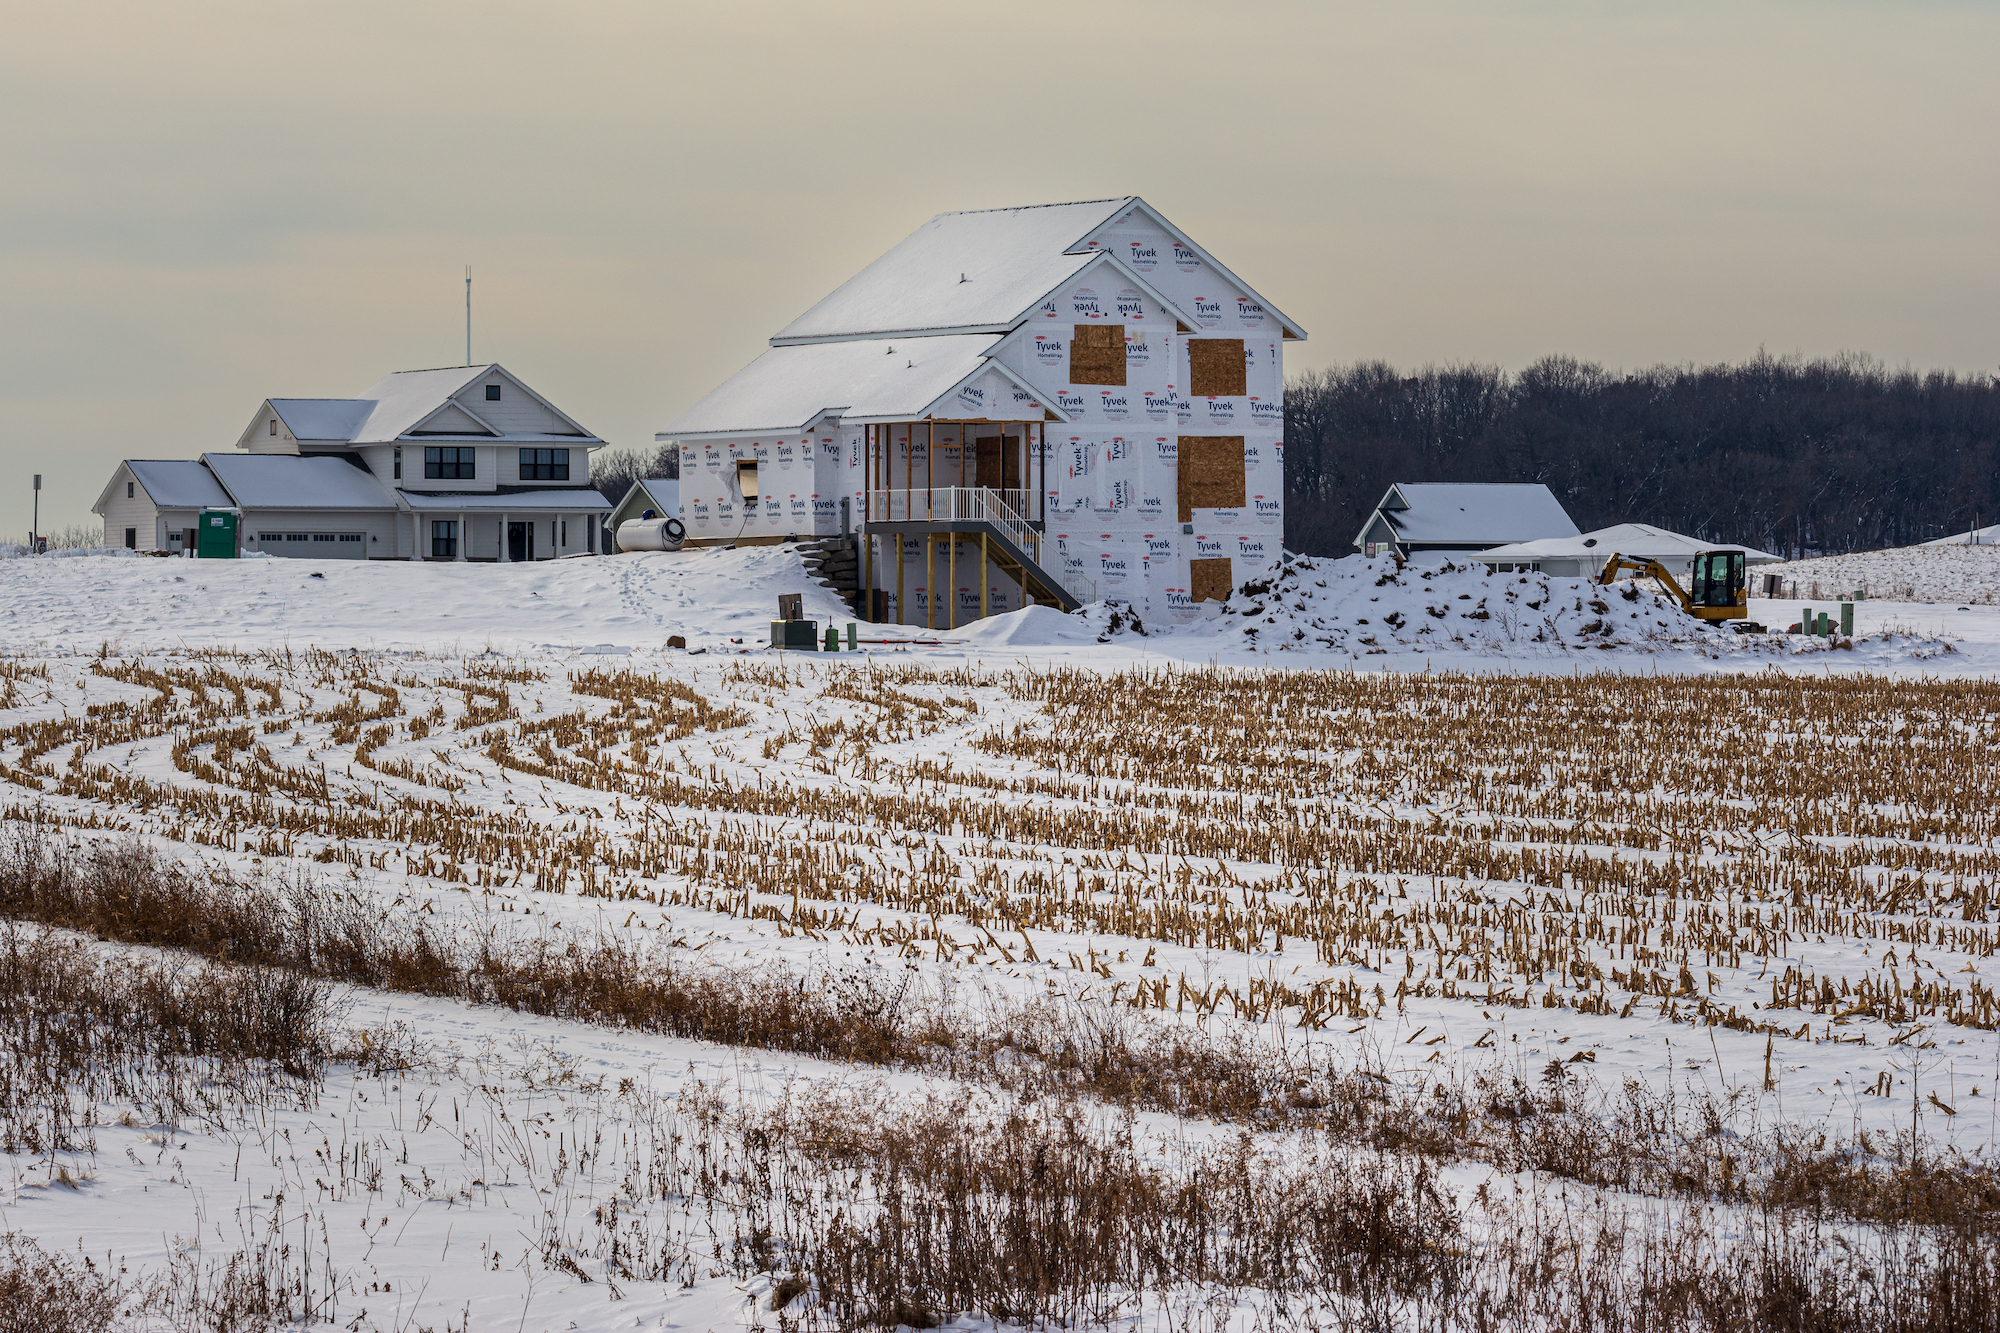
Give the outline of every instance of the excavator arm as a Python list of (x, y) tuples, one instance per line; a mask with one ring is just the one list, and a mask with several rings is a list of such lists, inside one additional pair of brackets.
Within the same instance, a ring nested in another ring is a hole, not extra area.
[(1696, 576), (1694, 593), (1685, 590), (1658, 560), (1613, 553), (1596, 579), (1600, 586), (1607, 585), (1626, 572), (1653, 578), (1678, 601), (1685, 613), (1710, 624), (1733, 620), (1747, 622), (1738, 626), (1739, 632), (1762, 629), (1747, 623), (1748, 609), (1741, 551), (1701, 552), (1694, 557)]

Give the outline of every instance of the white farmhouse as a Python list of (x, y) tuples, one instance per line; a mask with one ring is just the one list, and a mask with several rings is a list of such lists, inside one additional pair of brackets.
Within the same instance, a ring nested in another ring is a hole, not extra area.
[(1068, 607), (1097, 598), (1127, 603), (1142, 614), (1174, 618), (1277, 565), (1283, 528), (1283, 344), (1305, 332), (1141, 199), (1125, 198), (936, 216), (773, 337), (768, 351), (679, 416), (655, 438), (680, 444), (681, 513), (691, 544), (741, 543), (854, 533), (862, 538), (864, 611), (872, 618), (945, 627), (1040, 600)]
[(612, 507), (589, 483), (589, 453), (605, 444), (498, 364), (393, 373), (355, 399), (266, 399), (236, 443), (237, 453), (206, 453), (197, 460), (129, 460), (122, 462), (93, 509), (105, 522), (107, 540), (138, 551), (192, 551), (197, 518), (203, 510), (237, 510), (240, 548), (244, 553), (362, 559), (538, 560), (598, 551), (598, 522)]

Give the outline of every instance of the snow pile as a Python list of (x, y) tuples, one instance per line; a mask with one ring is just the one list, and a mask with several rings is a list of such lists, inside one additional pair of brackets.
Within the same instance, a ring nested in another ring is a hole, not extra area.
[(1784, 581), (1783, 597), (1804, 602), (1827, 601), (1859, 591), (1868, 599), (1909, 602), (1993, 605), (2000, 602), (2000, 545), (1911, 546), (1845, 554), (1764, 566), (1753, 571), (1753, 582), (1761, 591), (1763, 575), (1776, 575)]
[[(1631, 580), (1603, 589), (1586, 580), (1535, 573), (1489, 573), (1483, 565), (1451, 563), (1423, 566), (1357, 555), (1334, 560), (1301, 557), (1285, 565), (1272, 580), (1242, 584), (1208, 618), (1171, 630), (1175, 635), (1207, 636), (1230, 643), (1284, 651), (1384, 655), (1397, 650), (1464, 650), (1502, 653), (1535, 648), (1566, 649), (1654, 646), (1735, 636), (1706, 627), (1652, 587)], [(1104, 637), (1157, 631), (1118, 607), (1095, 607), (1087, 613), (1100, 620)]]

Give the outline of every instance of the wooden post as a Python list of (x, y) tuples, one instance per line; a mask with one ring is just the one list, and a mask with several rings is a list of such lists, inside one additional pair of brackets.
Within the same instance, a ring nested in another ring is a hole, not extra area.
[(956, 532), (947, 534), (949, 543), (947, 567), (950, 598), (948, 604), (948, 629), (956, 630), (956, 564), (958, 540)]
[(927, 481), (926, 492), (927, 498), (926, 521), (935, 522), (934, 503), (935, 421), (930, 419), (927, 423), (928, 438), (927, 449)]
[(897, 612), (896, 623), (900, 626), (906, 623), (904, 608), (905, 604), (904, 598), (905, 590), (903, 542), (901, 532), (897, 531), (890, 536), (896, 545), (896, 558), (895, 563)]
[(927, 589), (926, 619), (925, 628), (932, 630), (936, 630), (935, 619), (936, 586), (935, 533), (926, 532), (925, 540)]
[(988, 562), (988, 536), (983, 530), (980, 535), (980, 554), (979, 565), (980, 587), (980, 619), (987, 618), (990, 613), (989, 596), (990, 582)]

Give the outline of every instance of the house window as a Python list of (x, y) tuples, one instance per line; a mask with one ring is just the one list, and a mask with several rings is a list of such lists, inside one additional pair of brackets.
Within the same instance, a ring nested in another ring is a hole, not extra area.
[(485, 387), (485, 400), (489, 402), (496, 402), (501, 400), (501, 386), (497, 384), (490, 384)]
[(124, 545), (126, 549), (136, 549), (136, 543), (137, 529), (129, 527), (124, 530)]
[(433, 557), (456, 557), (458, 548), (457, 521), (439, 520), (431, 523), (432, 534), (431, 553)]
[(393, 451), (393, 478), (399, 481), (402, 477), (402, 447), (396, 447)]
[(128, 480), (126, 493), (128, 499), (134, 498), (134, 483)]
[(1075, 385), (1124, 386), (1127, 382), (1127, 360), (1123, 325), (1082, 324), (1074, 326), (1070, 352), (1070, 384)]
[(525, 449), (520, 450), (520, 480), (548, 480), (567, 481), (570, 477), (569, 449), (565, 448), (555, 449), (547, 448)]
[(472, 479), (475, 475), (474, 467), (475, 449), (469, 446), (456, 447), (425, 447), (425, 479)]
[(1243, 396), (1247, 394), (1245, 347), (1242, 339), (1197, 338), (1189, 341), (1189, 395), (1195, 397)]
[(277, 432), (277, 421), (275, 417), (267, 422), (270, 436), (276, 436)]

